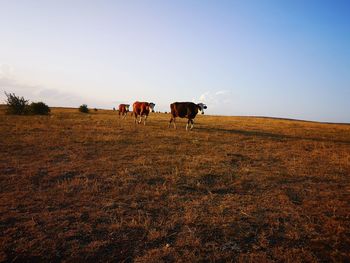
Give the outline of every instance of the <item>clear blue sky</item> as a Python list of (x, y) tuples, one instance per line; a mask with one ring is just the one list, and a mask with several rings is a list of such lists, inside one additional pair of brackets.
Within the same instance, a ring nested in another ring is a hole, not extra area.
[(4, 101), (4, 91), (13, 92), (34, 101), (42, 100), (52, 106), (78, 106), (85, 102), (91, 107), (111, 108), (121, 102), (132, 103), (135, 99), (156, 102), (156, 110), (169, 111), (168, 106), (172, 101), (192, 101), (208, 103), (207, 114), (242, 115), (257, 115), (337, 122), (350, 122), (350, 1), (295, 0), (187, 1), (39, 1), (0, 0), (0, 100)]

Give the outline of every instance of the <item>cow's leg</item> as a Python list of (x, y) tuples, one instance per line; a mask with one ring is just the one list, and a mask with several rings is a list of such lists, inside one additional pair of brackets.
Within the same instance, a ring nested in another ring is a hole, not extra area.
[(138, 116), (135, 112), (134, 116), (135, 114), (134, 118), (135, 117), (134, 121), (135, 125), (137, 122), (137, 118)]
[(144, 121), (144, 125), (146, 125), (146, 122), (148, 115), (145, 115)]
[(124, 112), (123, 119), (125, 119), (127, 115), (127, 111), (125, 114)]
[(138, 123), (139, 125), (142, 121), (142, 115), (140, 113), (140, 121), (139, 119)]
[(142, 117), (142, 113), (141, 111), (139, 115), (140, 117), (140, 118), (137, 122), (139, 125), (141, 123)]
[(175, 123), (176, 118), (172, 116), (170, 120), (168, 128), (169, 127), (170, 129), (171, 126), (172, 121), (174, 125), (175, 130), (176, 128), (176, 121)]
[(189, 124), (191, 121), (189, 118), (188, 121), (186, 125), (186, 132), (188, 129)]
[(195, 120), (191, 119), (191, 125), (190, 130), (192, 130), (194, 126), (194, 121)]
[(168, 128), (170, 128), (171, 124), (173, 120), (173, 118), (172, 116), (169, 122)]

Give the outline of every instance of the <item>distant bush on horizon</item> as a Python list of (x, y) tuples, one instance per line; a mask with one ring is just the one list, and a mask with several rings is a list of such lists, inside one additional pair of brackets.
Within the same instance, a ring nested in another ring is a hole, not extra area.
[(43, 102), (32, 102), (29, 106), (29, 112), (30, 114), (39, 115), (48, 115), (50, 113), (50, 109), (48, 105), (47, 105)]
[(79, 111), (83, 113), (89, 113), (89, 110), (87, 105), (85, 104), (83, 104), (79, 107)]
[(28, 109), (28, 100), (25, 100), (24, 97), (20, 97), (15, 95), (15, 93), (9, 93), (5, 92), (5, 94), (7, 98), (6, 105), (7, 103), (7, 114), (22, 115), (26, 114)]
[(50, 109), (48, 105), (47, 105), (43, 102), (33, 102), (29, 105), (27, 100), (23, 97), (16, 96), (15, 93), (8, 93), (4, 92), (7, 97), (6, 105), (7, 107), (6, 113), (8, 114), (19, 115), (47, 115), (50, 113)]

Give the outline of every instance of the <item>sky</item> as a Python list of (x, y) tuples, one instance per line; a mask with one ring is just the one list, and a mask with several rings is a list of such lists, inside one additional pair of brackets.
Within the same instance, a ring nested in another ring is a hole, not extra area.
[(350, 122), (350, 0), (235, 0), (225, 1), (187, 0), (166, 1), (140, 0), (109, 1), (49, 0), (0, 0), (0, 103), (4, 103), (6, 98), (4, 92), (16, 94), (32, 101), (42, 101), (51, 106), (62, 106), (77, 107), (85, 102), (90, 107), (111, 109), (121, 103), (132, 103), (137, 100), (155, 102), (157, 111), (169, 111), (169, 104), (176, 101), (189, 101), (206, 103), (208, 107), (206, 114), (221, 115), (254, 115), (331, 122)]

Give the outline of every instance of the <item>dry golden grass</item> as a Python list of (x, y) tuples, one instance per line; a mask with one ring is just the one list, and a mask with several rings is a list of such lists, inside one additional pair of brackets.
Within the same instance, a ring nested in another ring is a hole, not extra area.
[(194, 131), (185, 132), (185, 120), (179, 120), (177, 130), (167, 128), (170, 114), (151, 114), (147, 126), (135, 125), (129, 115), (126, 120), (119, 120), (116, 112), (100, 110), (91, 114), (82, 114), (76, 109), (53, 109), (51, 116), (7, 116), (1, 108), (0, 117), (0, 261), (83, 261), (186, 262), (209, 261), (258, 262), (270, 261), (291, 262), (350, 261), (350, 126), (263, 118), (197, 116)]

